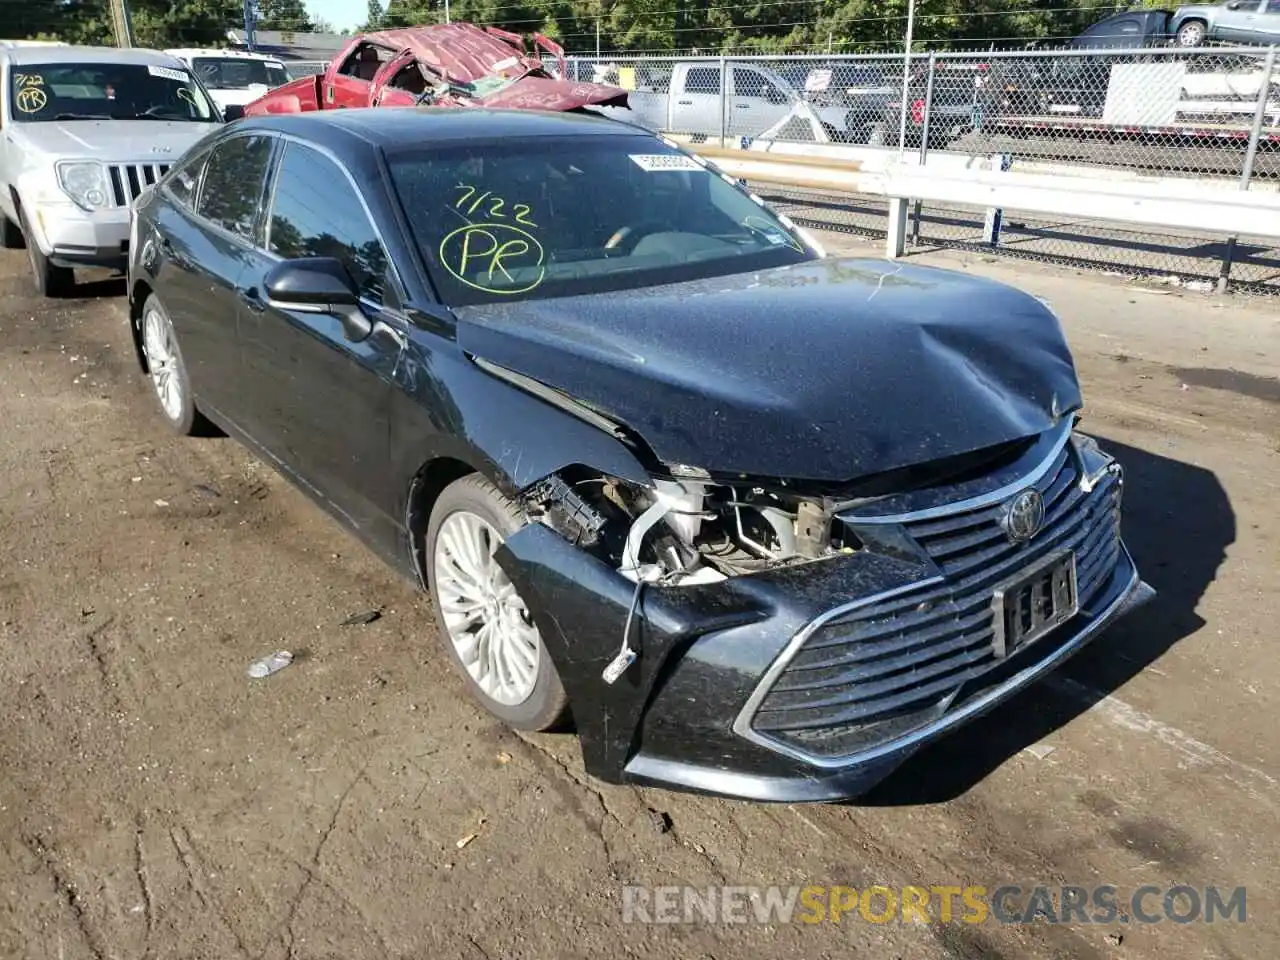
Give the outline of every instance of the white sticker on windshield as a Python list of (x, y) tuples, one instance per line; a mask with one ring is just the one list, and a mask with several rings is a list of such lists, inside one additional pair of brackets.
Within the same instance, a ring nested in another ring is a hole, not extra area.
[(644, 170), (648, 172), (677, 171), (699, 171), (703, 169), (698, 163), (691, 158), (683, 155), (662, 154), (664, 155), (629, 155), (631, 159)]
[(147, 65), (149, 75), (183, 83), (189, 82), (189, 75), (184, 71), (177, 69), (151, 65)]

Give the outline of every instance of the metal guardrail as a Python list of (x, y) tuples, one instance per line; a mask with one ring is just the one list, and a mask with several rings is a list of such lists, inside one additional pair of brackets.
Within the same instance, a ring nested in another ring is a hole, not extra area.
[[(1197, 49), (1076, 50), (918, 54), (907, 60), (900, 54), (844, 56), (570, 58), (570, 77), (617, 83), (632, 90), (627, 119), (694, 143), (737, 145), (767, 140), (774, 151), (844, 149), (866, 156), (912, 156), (931, 165), (948, 157), (969, 161), (999, 155), (1012, 171), (1128, 180), (1212, 181), (1227, 190), (1269, 191), (1280, 187), (1280, 67), (1273, 47), (1209, 47)], [(992, 246), (985, 224), (988, 211), (951, 201), (921, 199), (911, 206), (911, 239), (1132, 273), (1223, 283), (1228, 276), (1237, 288), (1280, 291), (1280, 244), (1241, 238), (1238, 232), (1191, 231), (1081, 216), (1078, 209), (1059, 214), (1004, 209), (1002, 243)], [(810, 223), (875, 236), (888, 233), (885, 196), (769, 182), (770, 199)]]
[[(847, 197), (851, 208), (871, 197), (882, 202), (870, 216), (883, 226), (866, 232), (885, 234), (885, 254), (892, 259), (905, 253), (913, 205), (915, 222), (911, 233), (918, 237), (922, 203), (959, 211), (981, 211), (981, 229), (965, 223), (970, 239), (997, 250), (1004, 211), (1133, 229), (1137, 228), (1188, 236), (1250, 237), (1280, 248), (1280, 190), (1245, 191), (1225, 185), (1174, 178), (1106, 179), (1089, 170), (1069, 176), (1059, 172), (1021, 172), (1009, 169), (1003, 156), (979, 157), (937, 154), (927, 159), (885, 151), (862, 151), (862, 157), (831, 156), (855, 151), (838, 147), (811, 147), (801, 153), (794, 147), (756, 142), (751, 149), (693, 147), (725, 172), (752, 183), (786, 191), (815, 207), (834, 198)], [(1229, 271), (1223, 269), (1218, 276), (1218, 289), (1225, 289)], [(1084, 234), (1086, 242), (1101, 239)]]
[[(1268, 190), (1280, 185), (1280, 65), (1270, 47), (1208, 47), (1199, 49), (1077, 50), (919, 54), (911, 57), (906, 86), (902, 54), (723, 57), (571, 57), (567, 69), (572, 78), (613, 82), (632, 89), (629, 119), (695, 142), (736, 144), (766, 138), (777, 148), (835, 144), (868, 152), (921, 157), (1002, 155), (1015, 172), (1093, 173), (1102, 178), (1212, 180), (1230, 189)], [(1058, 262), (1087, 263), (1118, 271), (1215, 280), (1228, 272), (1241, 288), (1280, 288), (1280, 250), (1202, 231), (1191, 236), (1105, 219), (1047, 215), (1050, 220), (1004, 219), (1027, 227), (1017, 239), (1018, 255)], [(871, 235), (886, 232), (883, 198), (775, 185), (772, 196), (791, 209), (815, 212), (812, 221)], [(944, 201), (923, 201), (912, 209), (911, 235), (936, 244), (983, 247), (983, 211), (970, 208)]]

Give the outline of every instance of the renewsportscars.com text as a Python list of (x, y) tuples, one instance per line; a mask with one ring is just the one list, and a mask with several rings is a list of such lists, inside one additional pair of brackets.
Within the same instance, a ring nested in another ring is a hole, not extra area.
[(908, 886), (897, 889), (884, 886), (854, 887), (810, 885), (782, 887), (738, 886), (628, 886), (623, 888), (623, 921), (627, 923), (688, 924), (812, 924), (849, 922), (884, 923), (1000, 923), (1109, 924), (1118, 922), (1187, 924), (1246, 921), (1246, 888), (1141, 885), (1126, 892), (1113, 885), (1081, 886), (1003, 885), (992, 888), (981, 886)]

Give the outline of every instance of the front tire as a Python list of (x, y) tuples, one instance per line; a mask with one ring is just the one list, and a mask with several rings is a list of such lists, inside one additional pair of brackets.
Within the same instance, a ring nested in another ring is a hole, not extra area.
[(426, 536), (425, 555), (438, 630), (449, 657), (466, 681), (471, 694), (488, 712), (517, 730), (542, 731), (557, 727), (567, 715), (568, 701), (560, 679), (522, 596), (493, 556), (501, 543), (528, 523), (521, 510), (483, 477), (473, 474), (454, 482), (442, 493), (433, 508)]
[(193, 436), (203, 433), (205, 422), (196, 409), (188, 375), (171, 319), (156, 295), (150, 294), (144, 303), (141, 320), (141, 344), (147, 367), (148, 376), (161, 413), (168, 427), (178, 436)]
[(46, 298), (60, 298), (68, 296), (73, 290), (75, 283), (73, 269), (53, 265), (42, 251), (31, 229), (24, 209), (20, 205), (18, 209), (21, 233), (25, 239), (34, 282), (38, 293)]

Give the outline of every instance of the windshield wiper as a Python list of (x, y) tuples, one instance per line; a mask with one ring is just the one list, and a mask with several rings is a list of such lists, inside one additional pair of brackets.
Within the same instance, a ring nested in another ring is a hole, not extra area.
[(183, 122), (187, 121), (200, 122), (207, 122), (182, 114), (165, 115), (157, 114), (139, 114), (135, 115), (121, 115), (113, 116), (112, 119), (123, 120), (145, 120), (167, 122)]
[(54, 121), (73, 120), (107, 120), (114, 119), (109, 115), (101, 114), (63, 113), (60, 113), (54, 116)]

